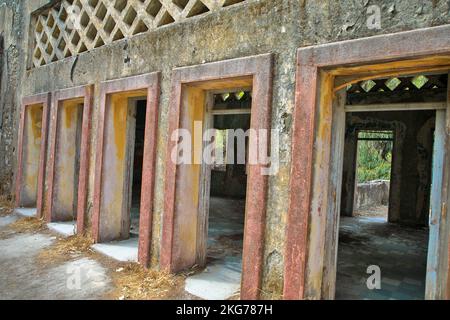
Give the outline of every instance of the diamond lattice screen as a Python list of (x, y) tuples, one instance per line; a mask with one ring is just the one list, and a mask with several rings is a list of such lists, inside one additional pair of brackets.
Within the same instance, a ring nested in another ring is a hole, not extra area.
[(32, 66), (37, 67), (94, 49), (121, 39), (145, 32), (153, 30), (162, 26), (181, 21), (209, 12), (216, 11), (228, 6), (248, 0), (102, 0), (63, 0), (36, 16), (33, 27), (34, 35)]

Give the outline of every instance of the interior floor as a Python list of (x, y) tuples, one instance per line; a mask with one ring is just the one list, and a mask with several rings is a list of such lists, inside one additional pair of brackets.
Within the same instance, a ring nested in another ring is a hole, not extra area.
[[(383, 218), (367, 217), (341, 217), (339, 237), (337, 274), (336, 287), (336, 300), (423, 300), (425, 295), (425, 286), (428, 239), (428, 228), (412, 228), (386, 222)], [(381, 290), (369, 290), (366, 283), (371, 274), (367, 274), (367, 268), (372, 265), (378, 265), (381, 270)]]
[(47, 225), (49, 229), (65, 237), (69, 237), (75, 235), (77, 232), (77, 227), (76, 222), (74, 219), (73, 221), (63, 222), (58, 222), (48, 223)]
[(131, 234), (130, 238), (126, 240), (109, 242), (110, 243), (98, 243), (91, 246), (96, 251), (114, 259), (118, 261), (125, 262), (138, 262), (138, 244), (139, 238)]
[(387, 205), (380, 205), (378, 206), (370, 206), (358, 209), (353, 212), (353, 215), (357, 217), (375, 217), (382, 218), (386, 221), (388, 220), (388, 216), (389, 206)]
[(140, 194), (136, 196), (134, 193), (133, 196), (131, 210), (131, 220), (130, 233), (135, 235), (139, 235), (139, 231), (140, 213)]
[(239, 295), (239, 291), (241, 282), (242, 266), (242, 257), (243, 239), (245, 207), (245, 200), (239, 200), (227, 198), (210, 197), (209, 224), (208, 242), (207, 255), (207, 267), (202, 273), (191, 276), (186, 281), (186, 291), (200, 298), (210, 300), (222, 300), (231, 299)]
[(130, 216), (131, 221), (130, 226), (130, 233), (134, 235), (139, 235), (140, 209), (141, 193), (142, 181), (143, 165), (144, 145), (145, 131), (146, 109), (147, 100), (140, 100), (136, 102), (136, 111), (135, 134), (133, 164), (132, 193)]
[(209, 226), (208, 238), (207, 263), (223, 261), (230, 257), (235, 257), (242, 260), (244, 221), (243, 217), (245, 214), (245, 200), (239, 200), (226, 198), (212, 197), (210, 199)]
[(15, 211), (18, 215), (25, 217), (35, 217), (37, 214), (37, 208), (16, 208)]

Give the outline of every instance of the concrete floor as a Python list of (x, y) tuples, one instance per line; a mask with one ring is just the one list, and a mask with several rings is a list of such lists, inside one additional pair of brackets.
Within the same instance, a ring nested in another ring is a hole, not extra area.
[(50, 230), (55, 232), (65, 237), (69, 237), (75, 235), (77, 230), (76, 221), (69, 221), (67, 222), (60, 222), (48, 223), (47, 226)]
[(16, 208), (15, 211), (15, 213), (23, 217), (35, 217), (37, 214), (37, 209), (35, 208)]
[(209, 231), (207, 257), (207, 266), (205, 270), (199, 274), (189, 277), (186, 281), (186, 285), (185, 290), (189, 293), (206, 300), (225, 300), (237, 295), (240, 289), (242, 268), (242, 257), (245, 205), (245, 200), (239, 200), (211, 197), (210, 202)]
[[(338, 261), (336, 291), (336, 299), (349, 300), (357, 299), (392, 300), (424, 300), (428, 239), (428, 230), (411, 228), (387, 223), (384, 218), (351, 217), (341, 217), (338, 253)], [(378, 265), (381, 269), (381, 290), (371, 290), (367, 288), (366, 282), (370, 275), (366, 272), (369, 265)]]
[(75, 257), (71, 260), (57, 265), (43, 266), (37, 258), (40, 252), (51, 245), (56, 240), (55, 236), (45, 233), (16, 233), (7, 227), (19, 217), (15, 215), (0, 217), (0, 300), (13, 300), (17, 299), (24, 300), (71, 300), (102, 299), (106, 293), (112, 289), (112, 282), (104, 268), (96, 261), (87, 257)]
[(132, 234), (129, 240), (117, 241), (106, 243), (102, 243), (94, 244), (92, 247), (94, 250), (118, 261), (125, 262), (138, 262), (138, 244), (139, 238)]
[(140, 209), (138, 205), (137, 206), (133, 206), (131, 209), (131, 220), (130, 233), (139, 236), (139, 232), (140, 214)]

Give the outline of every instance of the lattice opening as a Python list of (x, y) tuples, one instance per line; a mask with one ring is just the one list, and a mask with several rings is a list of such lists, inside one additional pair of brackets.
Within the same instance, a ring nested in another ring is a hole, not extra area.
[(420, 75), (400, 77), (395, 77), (387, 79), (378, 79), (362, 81), (358, 83), (347, 86), (347, 96), (348, 104), (365, 104), (368, 100), (372, 103), (385, 103), (386, 101), (397, 102), (422, 102), (427, 101), (432, 102), (437, 101), (446, 100), (446, 93), (448, 80), (446, 75), (437, 74), (431, 75)]
[(204, 2), (198, 1), (197, 1), (187, 15), (187, 17), (190, 17), (198, 15), (209, 12), (209, 10), (207, 6), (202, 3)]
[(90, 19), (87, 13), (85, 12), (83, 12), (81, 16), (80, 23), (82, 27), (86, 28), (88, 25), (90, 21)]
[(107, 21), (104, 27), (104, 30), (108, 35), (111, 34), (114, 29), (116, 25), (115, 21), (110, 15), (107, 19)]
[(98, 48), (104, 45), (104, 43), (102, 39), (102, 38), (99, 37), (94, 46), (94, 48)]
[(421, 75), (416, 77), (410, 81), (418, 88), (416, 89), (421, 89), (429, 80), (426, 76)]
[(61, 39), (58, 45), (58, 49), (61, 51), (63, 51), (66, 46), (66, 43), (64, 39)]
[(147, 26), (146, 26), (144, 22), (140, 21), (139, 21), (134, 31), (133, 30), (133, 35), (145, 32), (149, 30)]
[(113, 38), (113, 41), (119, 40), (124, 38), (124, 36), (121, 30), (119, 29), (118, 29), (115, 34)]
[(96, 11), (95, 16), (101, 21), (103, 21), (105, 18), (108, 11), (107, 10), (107, 9), (103, 3), (100, 3), (100, 5)]
[(247, 1), (245, 0), (226, 0), (223, 5), (224, 7), (236, 4), (242, 2)]
[(94, 41), (97, 35), (97, 30), (93, 24), (91, 24), (86, 34), (87, 37), (92, 41)]
[(153, 30), (159, 27), (213, 11), (220, 10), (224, 7), (246, 1), (246, 0), (138, 0), (131, 1), (123, 0), (60, 0), (51, 7), (43, 11), (33, 19), (34, 41), (30, 41), (33, 53), (32, 58), (33, 66), (37, 67), (93, 49), (138, 34)]
[(134, 22), (137, 16), (137, 12), (132, 8), (134, 7), (130, 7), (126, 13), (123, 20), (128, 26), (131, 26)]
[(72, 38), (72, 44), (76, 46), (80, 41), (81, 39), (78, 33), (78, 32), (75, 31)]
[(127, 0), (116, 0), (114, 8), (118, 11), (121, 12), (124, 10), (127, 5)]
[(173, 0), (171, 1), (179, 7), (179, 8), (184, 9), (187, 5), (189, 2), (189, 0)]
[(161, 10), (162, 6), (162, 4), (157, 0), (151, 0), (146, 8), (146, 12), (153, 17), (156, 17), (160, 10)]
[(174, 18), (167, 12), (165, 12), (162, 17), (160, 21), (159, 21), (157, 25), (158, 27), (162, 26), (175, 22)]

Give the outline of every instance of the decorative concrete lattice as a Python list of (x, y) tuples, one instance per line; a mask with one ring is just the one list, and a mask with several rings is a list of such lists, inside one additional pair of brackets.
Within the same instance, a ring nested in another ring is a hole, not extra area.
[(56, 3), (52, 7), (41, 12), (35, 17), (33, 28), (34, 32), (33, 54), (32, 58), (33, 66), (38, 67), (97, 48), (121, 39), (130, 37), (137, 34), (153, 30), (162, 26), (181, 21), (209, 12), (216, 11), (220, 9), (246, 0), (121, 0), (63, 0)]
[(402, 77), (395, 77), (388, 79), (378, 79), (362, 81), (351, 85), (347, 87), (347, 104), (366, 104), (389, 103), (402, 103), (425, 102), (432, 102), (445, 101), (447, 93), (447, 74), (422, 75)]
[(421, 75), (417, 76), (385, 79), (367, 80), (352, 85), (347, 88), (347, 93), (368, 93), (379, 92), (410, 91), (429, 90), (446, 88), (447, 84), (445, 80), (445, 75)]

